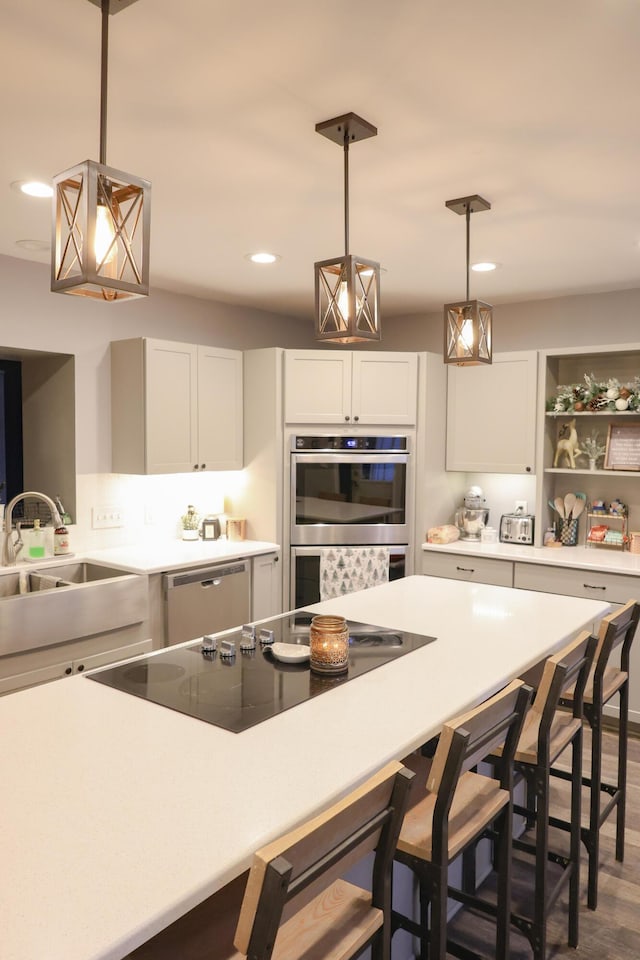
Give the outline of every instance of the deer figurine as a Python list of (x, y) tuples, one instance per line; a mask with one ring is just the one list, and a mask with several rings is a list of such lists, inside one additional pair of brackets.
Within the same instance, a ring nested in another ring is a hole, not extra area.
[(575, 469), (575, 458), (582, 453), (578, 445), (577, 432), (575, 426), (575, 418), (560, 427), (558, 434), (558, 440), (556, 448), (553, 466), (557, 467), (562, 456), (564, 456), (570, 468)]

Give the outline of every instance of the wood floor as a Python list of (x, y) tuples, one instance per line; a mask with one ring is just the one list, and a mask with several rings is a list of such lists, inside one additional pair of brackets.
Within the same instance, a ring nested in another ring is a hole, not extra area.
[[(567, 957), (576, 960), (640, 960), (640, 739), (632, 738), (629, 742), (626, 845), (624, 863), (615, 861), (615, 813), (610, 817), (601, 829), (601, 847), (598, 908), (593, 912), (586, 907), (586, 852), (583, 847), (581, 866), (582, 907), (580, 914), (580, 941), (577, 951), (567, 945), (567, 925), (566, 896), (553, 907), (548, 926), (548, 960)], [(487, 957), (491, 957), (494, 932), (487, 922), (476, 916), (467, 915), (452, 923), (452, 930), (471, 948), (481, 950)], [(603, 765), (605, 779), (613, 782), (616, 763), (617, 738), (611, 733), (605, 733)], [(514, 871), (514, 899), (519, 900), (531, 895), (530, 874), (515, 866)], [(531, 960), (531, 950), (526, 940), (513, 931), (511, 941), (511, 960)], [(567, 785), (554, 779), (552, 812), (568, 810)], [(585, 771), (589, 767), (590, 735), (585, 729)], [(553, 839), (558, 847), (566, 849), (566, 837), (554, 831)], [(588, 796), (586, 790), (583, 795), (583, 823)]]

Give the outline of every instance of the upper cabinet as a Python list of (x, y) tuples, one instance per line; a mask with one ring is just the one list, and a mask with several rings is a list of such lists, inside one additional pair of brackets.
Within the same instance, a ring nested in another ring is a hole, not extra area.
[(535, 469), (536, 407), (537, 381), (537, 355), (535, 351), (527, 351), (494, 355), (492, 364), (467, 367), (448, 366), (446, 470), (456, 471), (534, 474)]
[(123, 473), (149, 474), (238, 469), (242, 467), (243, 440), (242, 392), (242, 356), (240, 352), (168, 341), (139, 338), (111, 342), (112, 454), (112, 470)]
[(417, 355), (410, 353), (376, 352), (339, 352), (316, 350), (285, 351), (284, 368), (284, 399), (285, 423), (297, 423), (374, 425), (412, 425), (416, 423), (417, 401)]

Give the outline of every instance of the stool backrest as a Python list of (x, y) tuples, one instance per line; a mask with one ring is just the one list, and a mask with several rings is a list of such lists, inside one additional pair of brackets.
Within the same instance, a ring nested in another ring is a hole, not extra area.
[(602, 619), (600, 626), (597, 646), (595, 654), (594, 686), (602, 678), (612, 652), (621, 645), (621, 669), (628, 673), (629, 669), (630, 649), (637, 628), (640, 615), (640, 605), (636, 601), (630, 600), (617, 611)]
[(443, 727), (427, 781), (427, 790), (452, 799), (456, 784), (461, 775), (475, 766), (499, 746), (504, 744), (503, 758), (506, 754), (506, 765), (510, 767), (532, 692), (521, 680), (514, 680), (500, 692), (470, 711), (447, 722)]
[(410, 783), (415, 775), (397, 762), (391, 762), (356, 790), (321, 814), (256, 852), (250, 872), (238, 922), (234, 944), (243, 954), (266, 960), (270, 957), (279, 926), (345, 873), (352, 866), (373, 850), (372, 905), (390, 913), (390, 885), (391, 867), (406, 806)]
[(584, 691), (588, 675), (592, 665), (596, 647), (596, 640), (588, 631), (584, 631), (557, 653), (546, 660), (540, 681), (532, 707), (532, 712), (539, 714), (538, 756), (542, 758), (548, 750), (552, 725), (561, 697), (573, 687), (573, 718), (582, 718)]

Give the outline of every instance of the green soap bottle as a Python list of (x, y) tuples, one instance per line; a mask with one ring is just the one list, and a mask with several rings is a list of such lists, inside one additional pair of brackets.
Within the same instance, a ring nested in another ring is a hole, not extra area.
[(45, 537), (44, 533), (40, 528), (40, 520), (36, 518), (34, 521), (34, 526), (30, 543), (28, 550), (30, 558), (36, 559), (45, 558)]

